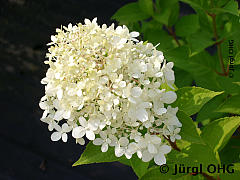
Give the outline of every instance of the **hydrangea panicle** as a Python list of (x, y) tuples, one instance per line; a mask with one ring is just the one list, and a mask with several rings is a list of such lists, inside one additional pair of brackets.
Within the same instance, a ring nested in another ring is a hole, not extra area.
[(125, 155), (129, 160), (135, 152), (142, 161), (147, 162), (153, 159), (156, 164), (161, 165), (166, 163), (165, 154), (169, 153), (171, 149), (166, 138), (173, 142), (177, 139), (182, 138), (179, 134), (181, 125), (176, 115), (178, 108), (172, 108), (170, 104), (174, 102), (177, 98), (174, 87), (175, 78), (173, 69), (173, 63), (165, 60), (162, 52), (157, 50), (151, 43), (142, 42), (137, 40), (139, 32), (130, 32), (126, 26), (119, 26), (115, 28), (113, 23), (109, 28), (107, 25), (98, 26), (96, 18), (91, 21), (85, 18), (85, 24), (69, 25), (60, 29), (56, 29), (57, 34), (51, 37), (51, 41), (45, 64), (49, 65), (45, 78), (40, 82), (45, 85), (45, 95), (40, 102), (40, 108), (44, 111), (41, 120), (49, 125), (49, 130), (53, 132), (51, 138), (54, 142), (61, 139), (66, 143), (69, 132), (75, 138), (77, 143), (84, 145), (85, 143), (84, 137), (92, 141), (94, 145), (100, 145), (102, 153), (108, 151), (109, 147), (115, 148), (115, 155), (118, 157)]

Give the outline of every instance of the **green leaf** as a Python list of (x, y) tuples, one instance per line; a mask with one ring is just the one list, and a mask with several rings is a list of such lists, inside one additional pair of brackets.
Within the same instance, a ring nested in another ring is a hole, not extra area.
[(178, 97), (176, 101), (173, 104), (174, 107), (178, 107), (179, 109), (183, 111), (188, 115), (192, 115), (196, 113), (201, 109), (203, 105), (209, 101), (209, 100), (218, 95), (224, 93), (222, 92), (216, 92), (205, 89), (198, 87), (182, 87), (184, 88), (179, 88), (176, 92)]
[(225, 7), (224, 5), (223, 11), (226, 12), (227, 12), (234, 15), (239, 16), (238, 7), (238, 2), (234, 0), (230, 0), (226, 5)]
[(233, 82), (233, 84), (240, 86), (240, 82)]
[(121, 158), (123, 159), (118, 160), (119, 162), (125, 165), (130, 166), (131, 166), (131, 164), (130, 160), (126, 158)]
[(216, 111), (219, 112), (223, 112), (235, 114), (240, 114), (240, 95), (234, 95), (236, 96), (232, 96), (225, 101), (220, 107), (218, 107)]
[(181, 139), (185, 141), (187, 141), (193, 143), (202, 143), (202, 140), (196, 126), (191, 118), (182, 111), (179, 110), (177, 114), (177, 116), (179, 120), (182, 124), (182, 128), (181, 129), (180, 134), (182, 138)]
[[(222, 90), (221, 88), (216, 81), (217, 76), (219, 76), (214, 71), (216, 64), (215, 65), (216, 60), (205, 51), (203, 51), (189, 58), (188, 56), (189, 52), (189, 48), (185, 46), (182, 46), (177, 48), (164, 52), (164, 54), (167, 60), (174, 62), (174, 66), (175, 66), (190, 73), (193, 78), (198, 86), (204, 87), (213, 90), (217, 91)], [(182, 76), (178, 77), (176, 75), (176, 79), (181, 77)]]
[(145, 13), (149, 15), (153, 15), (154, 11), (153, 10), (153, 1), (151, 0), (140, 0), (138, 1), (140, 9)]
[[(175, 11), (177, 11), (178, 5), (177, 6), (178, 2), (177, 0), (172, 0), (168, 1), (158, 1), (157, 5), (156, 3), (156, 8), (157, 6), (156, 12), (153, 17), (155, 20), (167, 26), (168, 26), (173, 23), (177, 15)], [(172, 16), (174, 17), (171, 17)]]
[(95, 163), (110, 162), (118, 161), (124, 158), (124, 157), (119, 158), (115, 156), (114, 149), (115, 148), (109, 147), (109, 148), (107, 152), (101, 152), (101, 146), (92, 145), (94, 144), (91, 142), (89, 142), (84, 151), (81, 155), (81, 156), (78, 161), (76, 161), (73, 165), (73, 166), (77, 166), (79, 165)]
[(224, 164), (228, 164), (236, 162), (240, 162), (240, 142), (239, 144), (240, 139), (237, 137), (232, 138), (234, 137), (232, 137), (227, 144), (220, 152), (219, 155), (220, 153), (221, 162)]
[(202, 8), (200, 2), (201, 4), (200, 0), (179, 0), (182, 2), (189, 4), (191, 7), (200, 9), (204, 9)]
[(201, 136), (206, 143), (216, 152), (224, 147), (232, 135), (238, 127), (240, 124), (240, 117), (236, 116), (237, 117), (227, 117), (216, 120), (210, 123), (204, 128), (202, 133)]
[(214, 119), (216, 119), (221, 117), (226, 113), (215, 112), (215, 111), (219, 106), (221, 104), (225, 101), (227, 95), (225, 94), (221, 94), (217, 96), (216, 96), (204, 105), (198, 113), (197, 118), (197, 122), (210, 121)]
[(234, 77), (233, 78), (221, 76), (216, 76), (216, 82), (218, 83), (219, 89), (223, 90), (228, 93), (234, 95), (239, 93), (240, 91), (240, 86), (233, 82), (239, 81), (236, 79), (240, 77), (239, 75), (239, 71), (238, 73), (236, 69), (233, 74), (234, 74)]
[(189, 56), (188, 58), (189, 52), (189, 48), (185, 46), (181, 46), (167, 51), (164, 53), (164, 55), (168, 61), (174, 62), (174, 66), (175, 66), (183, 70), (187, 71), (189, 70), (188, 66), (189, 60), (188, 62)]
[(186, 176), (184, 175), (186, 174), (183, 174), (171, 175), (174, 174), (174, 164), (167, 164), (167, 165), (169, 169), (170, 170), (166, 173), (161, 173), (160, 170), (160, 166), (154, 166), (154, 167), (149, 169), (140, 179), (141, 180), (163, 180), (178, 179), (180, 177)]
[(167, 180), (174, 179), (181, 180), (186, 178), (189, 179), (190, 174), (186, 173), (177, 173), (175, 176), (175, 165), (180, 166), (180, 164), (184, 164), (185, 167), (199, 167), (201, 163), (203, 166), (203, 170), (205, 173), (207, 165), (212, 164), (218, 164), (218, 162), (213, 152), (207, 145), (203, 144), (197, 144), (193, 143), (187, 148), (179, 152), (173, 150), (172, 152), (167, 155), (167, 166), (170, 170), (166, 173), (161, 173), (160, 168), (162, 167), (156, 166), (155, 166), (151, 168), (144, 174), (140, 180)]
[(189, 74), (191, 73), (185, 72), (187, 71), (182, 70), (179, 68), (175, 67), (174, 69), (175, 77), (176, 78), (175, 81), (176, 86), (179, 88), (186, 86), (191, 86), (193, 81), (193, 77)]
[(225, 6), (221, 8), (219, 7), (215, 7), (209, 10), (209, 12), (217, 14), (222, 13), (229, 13), (236, 16), (239, 16), (238, 7), (238, 2), (235, 0), (230, 0)]
[(147, 169), (149, 165), (149, 162), (144, 162), (140, 159), (138, 158), (136, 154), (134, 154), (130, 160), (131, 166), (135, 173), (139, 178), (143, 176), (147, 171), (149, 169)]
[(165, 24), (163, 25), (168, 25), (168, 20), (171, 14), (171, 11), (167, 10), (165, 10), (160, 13), (162, 14), (155, 14), (153, 17), (154, 19), (160, 23)]
[(141, 10), (138, 3), (136, 2), (132, 3), (130, 3), (120, 8), (112, 17), (112, 19), (114, 19), (122, 23), (135, 22), (149, 18), (150, 16), (141, 11)]
[(199, 144), (193, 143), (187, 148), (181, 151), (184, 153), (188, 154), (190, 159), (194, 162), (194, 161), (198, 163), (196, 164), (203, 164), (205, 167), (210, 164), (218, 164), (218, 161), (215, 154), (211, 148), (208, 145), (204, 144)]
[(221, 7), (227, 4), (230, 0), (214, 0), (217, 7)]
[(180, 20), (176, 23), (175, 27), (176, 31), (176, 35), (178, 36), (185, 37), (190, 35), (194, 33), (200, 28), (199, 23), (198, 15), (197, 15), (193, 14), (195, 15), (190, 15), (182, 16)]
[(234, 165), (233, 163), (234, 167), (229, 167), (229, 171), (231, 172), (233, 168), (234, 170), (234, 172), (230, 173), (224, 173), (220, 174), (219, 178), (222, 180), (239, 180), (240, 174), (240, 163), (234, 163)]
[(236, 65), (240, 65), (240, 51), (236, 54), (235, 59), (234, 65), (235, 64)]
[(178, 2), (174, 4), (173, 4), (171, 9), (171, 13), (169, 18), (168, 23), (169, 26), (173, 26), (177, 21), (179, 16), (180, 7)]
[(195, 83), (196, 81), (197, 86), (203, 87), (211, 90), (218, 91), (222, 91), (220, 87), (216, 81), (217, 76), (219, 76), (215, 71), (216, 62), (218, 62), (214, 57), (210, 56), (210, 54), (205, 51), (203, 51), (189, 58), (188, 67), (187, 71), (191, 73), (194, 77)]
[(164, 52), (170, 49), (173, 49), (174, 47), (173, 41), (172, 37), (169, 36), (167, 32), (163, 30), (150, 29), (149, 28), (146, 32), (145, 36), (147, 40), (154, 44), (155, 45), (159, 43), (160, 43), (158, 47), (158, 49), (159, 49)]
[(212, 39), (213, 35), (208, 32), (203, 30), (200, 30), (196, 32), (187, 37), (187, 40), (189, 44), (189, 46), (191, 50), (191, 56), (196, 54), (202, 51), (206, 48), (214, 44), (215, 43)]

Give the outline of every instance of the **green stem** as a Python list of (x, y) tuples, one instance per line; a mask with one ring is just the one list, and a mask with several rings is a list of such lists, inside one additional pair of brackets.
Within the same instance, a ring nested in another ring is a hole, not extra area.
[[(229, 75), (228, 74), (226, 70), (225, 71), (224, 63), (222, 55), (221, 43), (216, 43), (217, 47), (217, 51), (221, 67), (222, 71), (222, 75), (225, 76)], [(216, 41), (220, 40), (219, 39), (217, 32), (216, 23), (216, 15), (214, 14), (209, 14), (212, 18), (213, 28), (214, 36)]]
[(178, 46), (180, 46), (180, 43), (177, 38), (175, 33), (172, 28), (173, 27), (170, 27), (166, 26), (167, 29), (170, 34), (174, 39)]
[(177, 146), (176, 141), (174, 142), (173, 143), (170, 139), (170, 137), (166, 138), (165, 138), (169, 143), (174, 150), (175, 148), (175, 150), (180, 152), (181, 151), (179, 147)]

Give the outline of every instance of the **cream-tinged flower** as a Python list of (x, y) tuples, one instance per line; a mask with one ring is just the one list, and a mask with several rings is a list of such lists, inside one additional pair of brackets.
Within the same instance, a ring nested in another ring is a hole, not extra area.
[(116, 142), (117, 144), (118, 139), (114, 136), (111, 134), (108, 135), (107, 132), (103, 131), (102, 131), (99, 133), (100, 137), (101, 138), (98, 138), (94, 139), (93, 144), (96, 145), (101, 145), (101, 150), (102, 152), (106, 152), (107, 151), (109, 146), (115, 146)]
[(64, 26), (60, 29), (56, 29), (56, 35), (51, 36), (51, 42), (45, 63), (50, 66), (46, 73), (46, 77), (42, 79), (41, 83), (45, 85), (45, 95), (40, 101), (39, 106), (44, 111), (41, 120), (48, 124), (49, 131), (58, 130), (52, 134), (51, 139), (54, 141), (61, 139), (65, 142), (67, 141), (67, 133), (72, 131), (72, 135), (78, 144), (85, 144), (84, 137), (92, 141), (93, 144), (101, 146), (101, 151), (106, 152), (109, 148), (114, 147), (116, 157), (126, 156), (129, 160), (135, 152), (142, 161), (150, 161), (152, 158), (158, 165), (166, 162), (164, 154), (168, 153), (170, 148), (164, 138), (169, 138), (173, 141), (180, 138), (179, 134), (181, 125), (176, 115), (178, 109), (170, 106), (177, 98), (174, 87), (175, 78), (173, 69), (173, 63), (165, 60), (162, 52), (157, 50), (151, 43), (145, 43), (137, 40), (139, 32), (130, 32), (126, 26), (118, 26), (115, 28), (113, 23), (109, 28), (107, 25), (98, 26), (96, 17), (92, 21), (85, 19), (84, 24), (81, 24)]
[(148, 162), (153, 159), (154, 159), (154, 161), (157, 165), (162, 166), (160, 165), (166, 164), (166, 159), (165, 154), (167, 154), (171, 151), (171, 147), (167, 145), (160, 145), (156, 147), (158, 148), (157, 149), (156, 152), (152, 153), (149, 153), (147, 150), (143, 151), (142, 159), (144, 162)]
[(79, 120), (80, 126), (75, 127), (72, 132), (72, 136), (75, 138), (82, 138), (85, 134), (86, 136), (89, 140), (93, 140), (95, 139), (95, 135), (94, 130), (95, 132), (98, 128), (98, 127), (94, 121), (95, 120), (85, 121), (87, 120), (83, 117), (80, 117)]
[(57, 141), (61, 139), (61, 137), (63, 142), (67, 142), (68, 137), (67, 134), (67, 133), (71, 131), (71, 129), (68, 125), (67, 123), (64, 123), (61, 128), (59, 125), (56, 125), (54, 128), (58, 131), (54, 132), (53, 133), (51, 136), (51, 140), (53, 141)]

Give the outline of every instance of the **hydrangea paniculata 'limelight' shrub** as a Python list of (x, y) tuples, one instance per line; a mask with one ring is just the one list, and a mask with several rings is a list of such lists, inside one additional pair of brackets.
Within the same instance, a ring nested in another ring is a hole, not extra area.
[(175, 79), (173, 69), (173, 63), (165, 60), (162, 52), (157, 50), (151, 43), (146, 43), (140, 42), (135, 38), (139, 36), (139, 32), (130, 32), (126, 26), (119, 26), (115, 28), (113, 23), (109, 28), (104, 24), (100, 27), (94, 18), (92, 22), (85, 18), (85, 24), (69, 25), (60, 29), (56, 29), (57, 35), (51, 37), (52, 42), (48, 44), (50, 47), (47, 55), (48, 61), (44, 62), (51, 67), (47, 70), (46, 77), (42, 79), (41, 83), (45, 85), (45, 91), (46, 95), (40, 100), (40, 106), (44, 111), (41, 120), (48, 124), (49, 131), (53, 131), (51, 138), (54, 142), (62, 139), (65, 143), (70, 132), (79, 144), (84, 145), (85, 142), (84, 137), (94, 142), (92, 144), (101, 146), (101, 151), (106, 152), (110, 146), (115, 148), (115, 155), (118, 157), (125, 155), (129, 160), (135, 152), (142, 161), (147, 162), (154, 159), (155, 163), (159, 165), (166, 163), (165, 155), (172, 150), (165, 138), (173, 142), (177, 139), (181, 138), (179, 134), (181, 125), (176, 115), (178, 108), (173, 108), (169, 105), (174, 102), (177, 97), (174, 91), (174, 83)]

